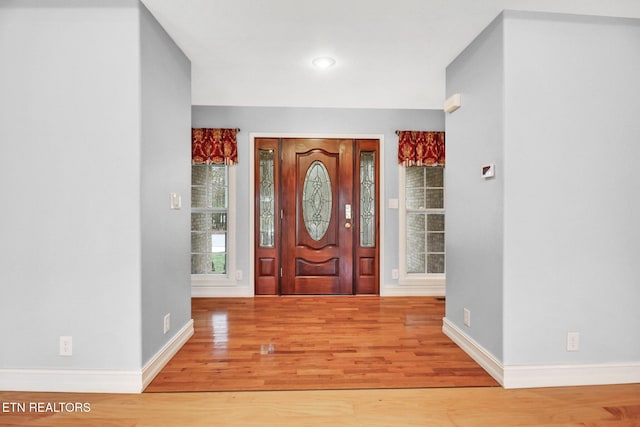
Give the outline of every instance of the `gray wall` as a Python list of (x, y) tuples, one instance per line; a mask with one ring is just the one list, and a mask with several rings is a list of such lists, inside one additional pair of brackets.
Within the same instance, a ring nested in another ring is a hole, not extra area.
[[(190, 290), (190, 208), (191, 152), (190, 146), (191, 113), (190, 62), (148, 11), (141, 5), (142, 144), (141, 183), (142, 253), (142, 358), (143, 365), (181, 328), (191, 319)], [(169, 195), (172, 191), (181, 194), (183, 208), (179, 210), (170, 210)], [(171, 328), (167, 334), (163, 334), (163, 319), (168, 312), (171, 318)]]
[[(0, 368), (88, 368), (132, 369), (140, 367), (141, 354), (140, 295), (140, 126), (138, 12), (136, 3), (97, 1), (86, 7), (75, 1), (1, 2), (0, 69), (0, 178), (3, 195), (0, 232), (0, 334), (3, 338), (0, 354)], [(58, 357), (58, 340), (61, 335), (73, 336), (73, 357)]]
[[(506, 12), (447, 69), (447, 94), (462, 93), (462, 108), (447, 118), (447, 234), (448, 276), (447, 318), (492, 352), (505, 365), (566, 365), (588, 363), (632, 362), (640, 361), (640, 318), (635, 307), (640, 298), (640, 228), (636, 225), (640, 206), (640, 182), (636, 175), (640, 136), (640, 22), (635, 20), (512, 12)], [(495, 161), (497, 178), (484, 182), (479, 179), (479, 165)], [(566, 352), (566, 336), (568, 331), (581, 333), (580, 352)], [(463, 327), (461, 308), (472, 307), (472, 328)], [(470, 225), (463, 229), (463, 206)], [(488, 323), (486, 311), (493, 312)]]
[(249, 171), (250, 159), (253, 154), (249, 152), (249, 133), (266, 132), (270, 133), (369, 134), (384, 134), (383, 149), (385, 162), (381, 171), (384, 175), (384, 198), (380, 208), (385, 209), (384, 228), (385, 245), (382, 249), (381, 286), (397, 284), (397, 279), (391, 279), (391, 269), (398, 268), (398, 209), (387, 209), (387, 198), (399, 198), (396, 130), (444, 130), (444, 119), (443, 112), (438, 110), (360, 109), (237, 107), (194, 106), (192, 110), (192, 127), (237, 127), (242, 130), (238, 135), (239, 164), (235, 166), (237, 179), (237, 259), (236, 268), (244, 271), (242, 285), (253, 285), (253, 278), (248, 277), (252, 260), (250, 249), (249, 221), (250, 217)]
[[(447, 292), (446, 317), (498, 358), (502, 358), (503, 302), (503, 199), (504, 195), (503, 128), (503, 23), (498, 18), (446, 69), (447, 97), (457, 93), (461, 94), (462, 108), (446, 116), (447, 142), (446, 191), (446, 210)], [(487, 180), (481, 177), (482, 164), (496, 164), (496, 178)], [(469, 309), (471, 313), (471, 329), (463, 325), (463, 308)]]
[[(137, 372), (190, 318), (189, 240), (190, 146), (190, 63), (137, 0), (103, 0), (87, 3), (66, 0), (42, 1), (0, 3), (0, 94), (0, 180), (3, 194), (0, 248), (0, 334), (3, 338), (0, 354), (0, 368), (121, 370)], [(73, 336), (73, 357), (58, 357), (59, 337), (64, 335)], [(169, 211), (169, 192), (181, 192), (186, 209)], [(172, 314), (172, 330), (166, 336), (161, 329), (164, 313)]]
[[(640, 361), (640, 319), (636, 305), (640, 299), (640, 226), (640, 180), (637, 175), (640, 143), (640, 20), (634, 20), (536, 14), (506, 13), (505, 25), (506, 76), (505, 81), (505, 155), (507, 159), (505, 186), (505, 303), (504, 307), (505, 343), (504, 361), (508, 364), (554, 364), (617, 361)], [(565, 352), (567, 331), (581, 332), (580, 352)]]

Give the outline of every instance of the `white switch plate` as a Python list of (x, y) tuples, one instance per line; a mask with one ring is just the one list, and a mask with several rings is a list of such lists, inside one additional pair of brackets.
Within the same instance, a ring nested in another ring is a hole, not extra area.
[(471, 314), (469, 309), (465, 308), (463, 310), (463, 322), (465, 326), (470, 327), (471, 327)]
[(390, 198), (392, 199), (388, 199), (388, 207), (391, 209), (398, 209), (399, 207), (399, 200), (394, 198)]
[(170, 313), (169, 313), (164, 316), (163, 328), (164, 332), (165, 335), (170, 329)]
[(179, 193), (171, 192), (170, 195), (170, 208), (173, 209), (181, 209), (181, 197)]

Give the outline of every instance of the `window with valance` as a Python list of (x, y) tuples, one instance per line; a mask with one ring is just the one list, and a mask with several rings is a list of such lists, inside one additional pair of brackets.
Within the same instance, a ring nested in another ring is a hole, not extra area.
[(236, 135), (239, 129), (223, 128), (192, 128), (192, 160), (193, 164), (221, 164), (232, 165), (238, 163), (237, 142)]
[(401, 280), (409, 282), (425, 276), (443, 276), (445, 272), (445, 235), (444, 222), (445, 216), (444, 195), (445, 133), (441, 131), (407, 131), (396, 131), (398, 138), (398, 161), (402, 166), (400, 175), (401, 195), (401, 233), (404, 244), (401, 256)]
[(229, 202), (231, 193), (230, 166), (238, 163), (237, 136), (239, 129), (219, 128), (192, 128), (191, 230), (191, 273), (197, 275), (205, 275), (223, 278), (228, 276), (233, 242), (230, 241), (229, 236), (233, 229), (232, 207)]
[(445, 132), (439, 131), (412, 131), (406, 130), (396, 132), (399, 138), (398, 145), (398, 161), (405, 166), (445, 166)]

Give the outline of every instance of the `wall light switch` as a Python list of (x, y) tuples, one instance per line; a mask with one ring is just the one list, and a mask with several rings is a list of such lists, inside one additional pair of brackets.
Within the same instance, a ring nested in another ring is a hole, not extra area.
[(169, 332), (170, 328), (170, 313), (168, 313), (164, 316), (163, 321), (163, 328), (164, 334), (167, 334)]
[(181, 209), (181, 197), (179, 193), (172, 192), (171, 194), (170, 192), (170, 205), (171, 209)]
[(394, 198), (390, 198), (389, 200), (388, 198), (388, 207), (391, 209), (398, 209), (399, 207), (399, 200)]

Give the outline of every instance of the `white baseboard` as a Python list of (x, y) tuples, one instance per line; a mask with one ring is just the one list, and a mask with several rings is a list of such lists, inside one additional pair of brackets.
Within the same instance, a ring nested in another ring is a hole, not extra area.
[(255, 293), (254, 288), (250, 286), (214, 286), (192, 285), (191, 290), (191, 296), (194, 298), (212, 298), (235, 297), (254, 297)]
[(144, 389), (171, 358), (194, 333), (192, 319), (140, 370), (127, 371), (123, 370), (64, 369), (0, 369), (0, 391), (59, 392), (100, 393), (141, 393)]
[(415, 284), (407, 285), (382, 285), (380, 289), (380, 296), (445, 296), (445, 283), (439, 284), (427, 284), (419, 285)]
[(0, 369), (0, 390), (5, 391), (56, 392), (101, 393), (140, 393), (142, 389), (141, 371), (103, 370), (75, 369)]
[(443, 318), (443, 333), (453, 341), (486, 371), (500, 384), (504, 386), (504, 368), (501, 362), (496, 359), (493, 355), (446, 318)]
[[(236, 286), (208, 285), (192, 284), (191, 291), (192, 298), (226, 298), (224, 297), (248, 298), (255, 297), (255, 292), (253, 286)], [(408, 285), (382, 285), (380, 289), (380, 296), (445, 296), (445, 286), (443, 282), (440, 284), (428, 284), (418, 285), (414, 284)]]
[(617, 384), (640, 383), (640, 363), (608, 363), (602, 364), (560, 365), (522, 366), (504, 366), (504, 388), (526, 388), (572, 386), (600, 385)]
[(640, 383), (640, 362), (591, 364), (567, 365), (504, 365), (485, 349), (450, 321), (444, 317), (443, 322), (443, 332), (505, 388), (526, 388), (580, 386), (593, 385)]
[(142, 385), (140, 392), (144, 390), (151, 382), (155, 377), (171, 359), (184, 345), (194, 333), (194, 322), (192, 318), (190, 320), (172, 339), (146, 363), (142, 370)]

